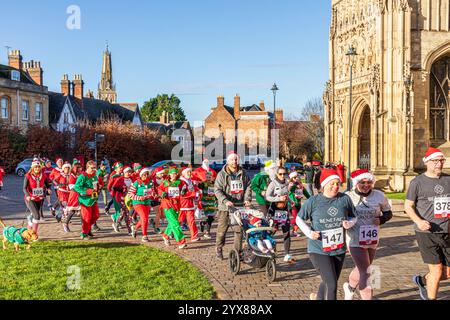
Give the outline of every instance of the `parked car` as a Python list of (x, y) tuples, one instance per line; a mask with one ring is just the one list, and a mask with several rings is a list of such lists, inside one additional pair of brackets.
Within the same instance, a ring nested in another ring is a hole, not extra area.
[[(21, 162), (16, 166), (15, 173), (20, 177), (22, 177), (30, 170), (33, 159), (34, 158), (27, 158)], [(54, 168), (57, 166), (52, 160), (52, 167)]]

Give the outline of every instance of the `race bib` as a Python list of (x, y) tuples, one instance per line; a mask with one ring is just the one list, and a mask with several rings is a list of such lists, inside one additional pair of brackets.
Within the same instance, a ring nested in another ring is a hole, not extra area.
[(212, 187), (208, 187), (208, 191), (207, 192), (208, 196), (214, 196), (214, 188)]
[(44, 196), (44, 189), (42, 188), (34, 188), (33, 187), (32, 192), (33, 197), (40, 197)]
[(288, 219), (288, 213), (289, 212), (285, 211), (276, 210), (274, 214), (273, 220), (279, 223), (280, 224), (285, 224)]
[(243, 182), (240, 180), (231, 180), (231, 193), (234, 194), (238, 194), (243, 192)]
[(296, 198), (303, 198), (303, 190), (301, 189), (296, 189), (294, 193)]
[(152, 194), (152, 189), (144, 189), (143, 192), (144, 197), (150, 197)]
[(169, 187), (168, 190), (168, 194), (170, 198), (180, 197), (178, 196), (180, 196), (180, 192), (178, 187)]
[(337, 250), (343, 247), (344, 245), (344, 229), (342, 228), (336, 228), (338, 229), (333, 229), (329, 230), (321, 231), (322, 237), (323, 252), (328, 252)]
[(375, 225), (363, 225), (365, 226), (360, 226), (359, 237), (359, 244), (362, 245), (370, 245), (377, 244), (378, 242), (378, 233), (379, 231), (377, 226)]
[(435, 218), (445, 218), (450, 217), (450, 197), (435, 197), (434, 200), (434, 214)]

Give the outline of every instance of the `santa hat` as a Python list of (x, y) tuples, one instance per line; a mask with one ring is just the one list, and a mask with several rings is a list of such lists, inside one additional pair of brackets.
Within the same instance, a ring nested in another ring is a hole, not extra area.
[(428, 161), (433, 160), (433, 159), (444, 155), (441, 150), (437, 149), (438, 148), (429, 147), (426, 153), (424, 159), (423, 157), (423, 162), (425, 163)]
[(238, 162), (239, 160), (240, 159), (238, 154), (236, 152), (232, 151), (231, 151), (228, 156), (227, 159), (227, 163), (231, 161), (231, 159), (235, 156), (237, 156)]
[(63, 161), (63, 159), (61, 158), (57, 158), (56, 161), (57, 164), (59, 161)]
[(62, 169), (64, 170), (67, 166), (70, 170), (71, 168), (71, 167), (70, 163), (67, 162), (63, 164)]
[(298, 172), (295, 171), (289, 174), (289, 178), (292, 179), (298, 176)]
[(41, 167), (41, 165), (40, 161), (36, 160), (33, 160), (31, 166), (32, 169), (33, 167), (37, 166)]
[(276, 163), (272, 160), (268, 160), (270, 161), (266, 161), (265, 164), (264, 170), (267, 172), (271, 171), (272, 169), (276, 169), (277, 167)]
[(139, 174), (140, 178), (141, 177), (146, 173), (150, 173), (152, 171), (148, 168), (145, 168), (141, 170)]
[(190, 167), (183, 167), (181, 171), (182, 174), (184, 174), (188, 171), (192, 171), (192, 168)]
[(324, 168), (321, 173), (320, 180), (320, 181), (322, 188), (325, 187), (326, 184), (335, 179), (337, 179), (340, 181), (341, 181), (339, 176), (336, 170), (334, 169), (330, 169)]
[(351, 176), (353, 184), (354, 185), (358, 184), (361, 181), (365, 179), (367, 179), (373, 182), (375, 181), (375, 177), (366, 169), (358, 169), (360, 170), (353, 171), (351, 174)]
[(128, 167), (125, 167), (123, 171), (124, 173), (130, 171), (132, 171), (131, 167), (127, 166)]
[(166, 170), (162, 167), (157, 167), (155, 170), (155, 174), (162, 173), (166, 172), (164, 171)]
[(133, 166), (133, 171), (136, 171), (142, 168), (142, 165), (138, 163), (134, 163)]

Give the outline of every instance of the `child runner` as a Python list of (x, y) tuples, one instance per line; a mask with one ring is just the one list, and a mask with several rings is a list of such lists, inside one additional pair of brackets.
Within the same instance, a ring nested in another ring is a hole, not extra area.
[(182, 224), (186, 219), (190, 231), (191, 237), (191, 242), (195, 242), (201, 240), (198, 236), (198, 230), (195, 219), (195, 200), (198, 189), (194, 184), (191, 178), (192, 176), (192, 170), (189, 166), (182, 169), (181, 186), (181, 207), (179, 217), (179, 223)]
[(60, 211), (57, 216), (57, 220), (61, 221), (62, 217), (67, 215), (67, 206), (69, 198), (69, 185), (71, 166), (69, 163), (65, 163), (62, 167), (63, 172), (55, 178), (54, 182), (57, 187), (57, 194), (60, 206)]
[(297, 172), (295, 171), (289, 174), (290, 181), (289, 184), (289, 198), (291, 202), (291, 225), (293, 225), (293, 236), (299, 237), (300, 233), (298, 232), (299, 228), (295, 223), (297, 215), (301, 208), (301, 201), (305, 196), (307, 200), (311, 197), (308, 192), (304, 187)]
[(115, 232), (119, 232), (120, 224), (124, 218), (129, 235), (132, 235), (131, 223), (131, 219), (130, 215), (129, 210), (125, 203), (125, 197), (128, 193), (128, 189), (132, 183), (131, 177), (132, 171), (131, 167), (125, 167), (123, 170), (123, 176), (116, 178), (111, 188), (116, 191), (115, 200), (119, 203), (120, 207), (120, 213), (118, 217), (113, 224), (113, 228)]
[(78, 201), (78, 193), (74, 189), (75, 184), (79, 175), (81, 175), (82, 171), (82, 166), (76, 159), (73, 163), (72, 169), (69, 178), (69, 190), (68, 203), (66, 209), (66, 214), (62, 217), (63, 228), (65, 232), (70, 232), (69, 225), (71, 219), (72, 219), (73, 215), (80, 212), (81, 208)]
[(203, 236), (206, 239), (211, 239), (211, 234), (210, 234), (212, 223), (213, 223), (217, 208), (217, 200), (214, 193), (214, 185), (215, 177), (212, 172), (206, 172), (206, 181), (198, 184), (198, 187), (201, 191), (201, 195), (198, 201), (198, 209), (203, 211), (205, 215), (205, 220), (200, 223), (201, 231), (202, 233), (206, 226), (206, 231)]
[[(123, 192), (123, 188), (119, 190), (115, 190), (113, 186), (115, 185), (115, 181), (123, 177), (122, 170), (123, 172), (123, 164), (119, 162), (117, 162), (113, 165), (114, 171), (113, 173), (112, 173), (108, 183), (108, 187), (107, 188), (112, 198), (112, 202), (114, 206), (115, 213), (111, 216), (112, 221), (113, 219), (113, 228), (120, 214), (121, 206), (120, 207), (121, 196)], [(108, 213), (109, 211), (109, 202), (106, 208), (105, 207), (105, 212)]]

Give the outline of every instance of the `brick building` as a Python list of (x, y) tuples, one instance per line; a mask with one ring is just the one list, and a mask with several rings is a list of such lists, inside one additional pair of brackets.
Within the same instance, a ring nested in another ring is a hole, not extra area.
[(35, 125), (48, 126), (49, 105), (48, 88), (43, 85), (43, 71), (39, 61), (34, 61), (24, 62), (19, 50), (13, 50), (8, 53), (8, 65), (0, 65), (0, 121), (9, 125), (21, 128), (25, 131), (29, 125)]
[(273, 112), (266, 111), (264, 101), (261, 101), (259, 105), (241, 106), (240, 95), (235, 95), (233, 107), (225, 105), (225, 100), (223, 96), (217, 97), (217, 106), (213, 107), (210, 113), (205, 120), (204, 129), (204, 134), (206, 138), (216, 139), (222, 137), (226, 145), (234, 144), (236, 148), (241, 148), (245, 146), (247, 155), (249, 149), (256, 150), (258, 154), (266, 154), (270, 139), (270, 131), (273, 127), (273, 119), (277, 128), (283, 121), (283, 109), (276, 109), (274, 118)]

